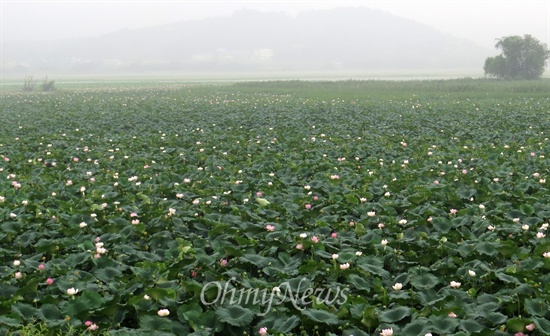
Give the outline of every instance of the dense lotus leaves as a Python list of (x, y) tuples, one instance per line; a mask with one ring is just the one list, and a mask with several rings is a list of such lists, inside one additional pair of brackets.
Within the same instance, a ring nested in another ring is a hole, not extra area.
[(431, 330), (429, 325), (428, 324), (428, 320), (425, 318), (418, 318), (416, 319), (410, 323), (406, 324), (399, 332), (400, 335), (424, 335), (429, 332)]
[(18, 302), (12, 306), (12, 311), (18, 315), (22, 319), (28, 321), (33, 318), (37, 311), (37, 309), (32, 306), (32, 305), (24, 303)]
[(232, 306), (227, 308), (223, 307), (219, 307), (216, 311), (216, 315), (221, 320), (219, 321), (228, 323), (234, 326), (244, 326), (248, 324), (252, 321), (254, 317), (254, 313), (249, 309), (238, 306)]
[(451, 317), (447, 316), (440, 316), (432, 315), (428, 320), (428, 325), (431, 331), (438, 334), (451, 334), (457, 328), (461, 321), (456, 318)]
[(333, 314), (329, 312), (324, 310), (312, 309), (304, 309), (301, 313), (315, 323), (327, 324), (331, 325), (332, 324), (338, 324), (339, 322), (338, 317)]
[(528, 313), (532, 316), (541, 317), (548, 317), (549, 313), (548, 312), (548, 307), (546, 306), (544, 301), (540, 299), (526, 299), (524, 305), (525, 303), (525, 308)]
[(532, 320), (533, 322), (540, 331), (541, 333), (546, 334), (550, 333), (550, 322), (548, 319), (542, 318), (532, 318)]
[(410, 315), (410, 310), (412, 310), (408, 307), (401, 306), (397, 306), (390, 309), (379, 312), (379, 317), (380, 321), (389, 323), (398, 322), (402, 320), (406, 317)]
[(1, 93), (0, 117), (0, 333), (7, 335), (23, 328), (34, 328), (33, 321), (49, 328), (51, 333), (81, 334), (95, 324), (104, 335), (229, 335), (258, 334), (261, 327), (274, 334), (377, 334), (390, 326), (398, 335), (451, 334), (456, 335), (528, 333), (549, 334), (550, 252), (547, 231), (550, 214), (550, 195), (548, 188), (550, 100), (539, 95), (487, 96), (483, 94), (389, 94), (377, 98), (367, 91), (359, 99), (325, 98), (281, 88), (282, 94), (269, 93), (267, 82), (255, 92), (243, 85), (179, 86), (168, 88), (69, 90), (48, 94)]

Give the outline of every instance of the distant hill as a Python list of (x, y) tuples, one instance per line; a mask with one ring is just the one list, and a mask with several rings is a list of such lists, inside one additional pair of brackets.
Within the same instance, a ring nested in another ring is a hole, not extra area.
[(146, 28), (119, 31), (97, 37), (62, 40), (47, 43), (21, 42), (4, 42), (2, 68), (5, 73), (25, 73), (34, 69), (59, 73), (161, 71), (206, 72), (303, 71), (396, 71), (446, 69), (452, 70), (469, 69), (481, 69), (485, 58), (493, 52), (482, 48), (467, 40), (457, 38), (420, 23), (378, 10), (359, 7), (304, 12), (294, 17), (279, 13), (268, 13), (242, 9), (229, 16), (193, 21), (185, 21)]

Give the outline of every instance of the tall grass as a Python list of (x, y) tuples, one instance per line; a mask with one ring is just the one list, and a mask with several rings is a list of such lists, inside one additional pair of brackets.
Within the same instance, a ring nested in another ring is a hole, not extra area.
[(497, 80), (464, 78), (464, 79), (394, 81), (380, 80), (313, 81), (301, 81), (297, 80), (287, 81), (242, 82), (233, 84), (233, 87), (245, 92), (257, 92), (288, 94), (292, 94), (309, 98), (317, 98), (322, 97), (328, 99), (336, 98), (345, 99), (386, 99), (406, 97), (413, 95), (446, 95), (477, 98), (482, 97), (499, 98), (518, 97), (550, 97), (550, 79), (543, 79), (535, 81), (501, 81)]
[[(330, 81), (288, 80), (253, 81), (216, 83), (212, 82), (187, 82), (137, 81), (133, 82), (123, 81), (89, 82), (77, 81), (56, 86), (56, 91), (107, 91), (112, 90), (113, 92), (156, 89), (191, 91), (207, 95), (216, 93), (229, 94), (240, 92), (246, 94), (271, 94), (290, 95), (298, 97), (315, 99), (368, 100), (408, 99), (416, 96), (421, 97), (478, 98), (504, 99), (516, 97), (535, 98), (550, 98), (550, 77), (538, 80), (508, 81), (485, 79), (463, 78), (461, 79), (414, 80), (352, 80)], [(8, 85), (1, 87), (0, 94), (11, 94), (15, 91), (20, 91), (20, 86), (16, 88)]]

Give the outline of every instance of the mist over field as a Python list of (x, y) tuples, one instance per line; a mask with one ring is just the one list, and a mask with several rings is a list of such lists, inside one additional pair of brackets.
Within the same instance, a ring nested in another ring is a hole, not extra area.
[[(495, 54), (494, 43), (495, 39), (511, 33), (518, 35), (533, 33), (544, 41), (544, 23), (533, 16), (537, 9), (544, 9), (540, 2), (506, 3), (492, 11), (492, 20), (480, 19), (488, 14), (487, 3), (457, 5), (453, 2), (434, 4), (428, 9), (423, 3), (392, 5), (377, 2), (351, 3), (342, 2), (342, 7), (322, 3), (290, 4), (258, 2), (254, 4), (222, 1), (213, 5), (183, 3), (153, 5), (121, 3), (114, 4), (73, 2), (20, 4), (12, 3), (3, 4), (0, 71), (3, 78), (20, 78), (26, 75), (67, 77), (82, 76), (208, 76), (212, 78), (238, 74), (244, 78), (283, 77), (295, 74), (314, 74), (319, 77), (341, 75), (345, 78), (361, 76), (415, 74), (426, 75), (435, 73), (468, 76), (482, 76), (483, 61)], [(506, 22), (510, 29), (502, 29), (502, 22)], [(540, 18), (546, 15), (539, 10)]]

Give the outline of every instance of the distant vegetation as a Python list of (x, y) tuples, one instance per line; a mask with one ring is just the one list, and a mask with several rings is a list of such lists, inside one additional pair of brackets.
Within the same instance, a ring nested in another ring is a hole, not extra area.
[(23, 91), (30, 92), (34, 90), (34, 87), (36, 83), (32, 76), (28, 76), (24, 78), (23, 88)]
[(43, 92), (47, 92), (54, 91), (55, 87), (54, 85), (55, 81), (51, 80), (47, 80), (49, 79), (46, 77), (43, 82), (41, 87)]
[(491, 77), (502, 79), (510, 79), (514, 80), (523, 79), (531, 80), (540, 78), (544, 72), (546, 62), (550, 57), (550, 51), (546, 44), (542, 43), (530, 35), (526, 35), (522, 38), (521, 36), (511, 36), (500, 38), (494, 47), (502, 50), (501, 55), (487, 58), (484, 67), (485, 74)]
[(276, 92), (280, 94), (290, 94), (308, 98), (316, 98), (321, 96), (327, 99), (337, 98), (344, 99), (365, 99), (372, 100), (409, 98), (413, 95), (420, 96), (447, 95), (453, 97), (465, 97), (472, 98), (476, 97), (497, 98), (504, 98), (512, 96), (533, 97), (547, 97), (550, 79), (542, 79), (537, 81), (521, 80), (510, 82), (503, 82), (492, 79), (484, 79), (462, 78), (449, 80), (421, 80), (399, 81), (365, 80), (330, 81), (310, 81), (292, 80), (288, 81), (242, 82), (233, 84), (233, 87), (245, 92)]
[[(25, 92), (33, 92), (36, 84), (36, 80), (32, 77), (34, 76), (30, 75), (26, 77), (25, 76), (22, 90)], [(41, 90), (44, 92), (50, 92), (55, 90), (54, 80), (48, 80), (48, 77), (46, 77), (41, 85)]]

